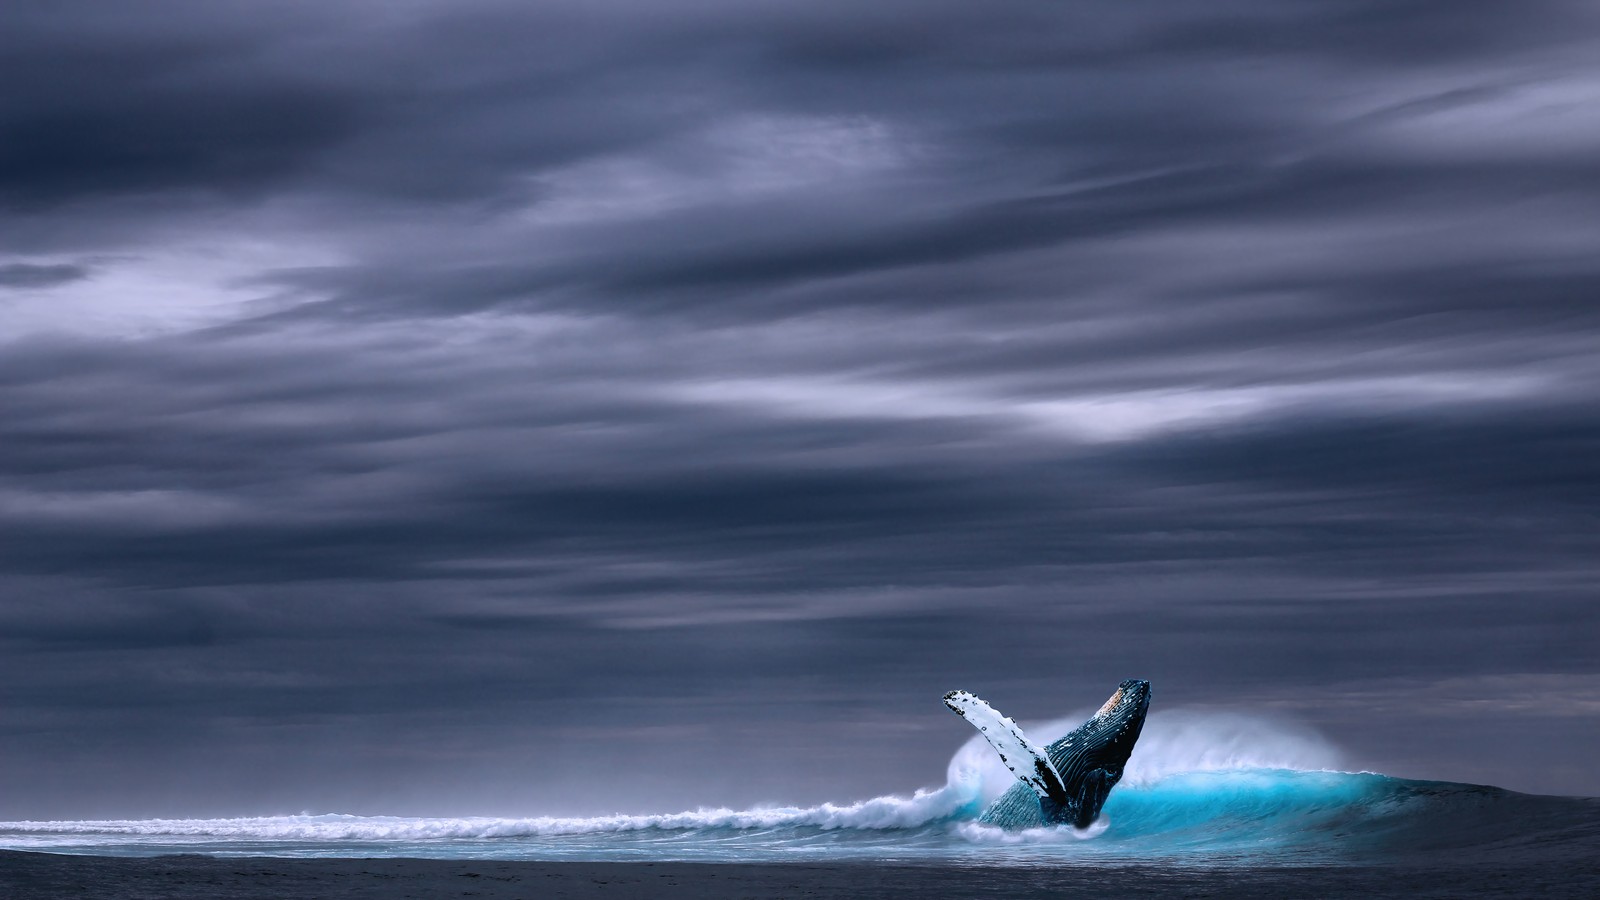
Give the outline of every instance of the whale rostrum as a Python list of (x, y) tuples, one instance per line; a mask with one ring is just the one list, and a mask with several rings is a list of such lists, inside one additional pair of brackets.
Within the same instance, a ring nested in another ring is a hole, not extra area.
[(1126, 762), (1140, 734), (1149, 705), (1150, 685), (1142, 680), (1125, 680), (1092, 717), (1062, 738), (1042, 748), (1028, 738), (1021, 728), (969, 691), (952, 691), (944, 696), (944, 704), (975, 726), (1019, 780), (981, 814), (980, 823), (1015, 829), (1061, 824), (1084, 828), (1095, 822), (1112, 787), (1121, 779)]

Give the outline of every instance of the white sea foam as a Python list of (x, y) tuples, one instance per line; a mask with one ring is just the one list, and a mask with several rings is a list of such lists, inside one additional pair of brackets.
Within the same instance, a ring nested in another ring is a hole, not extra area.
[[(666, 814), (509, 818), (473, 817), (424, 818), (340, 815), (309, 815), (212, 819), (150, 819), (0, 822), (0, 836), (85, 836), (166, 837), (208, 841), (388, 842), (529, 837), (635, 832), (653, 830), (813, 828), (876, 830), (908, 829), (952, 819), (969, 819), (1016, 781), (981, 737), (976, 734), (951, 757), (945, 786), (904, 796), (883, 796), (848, 804), (827, 803), (810, 807), (710, 808)], [(1337, 765), (1338, 753), (1315, 733), (1277, 721), (1243, 714), (1173, 710), (1150, 715), (1123, 782), (1138, 788), (1179, 773), (1237, 769), (1329, 769)], [(1012, 834), (966, 822), (957, 827), (974, 841), (1023, 843), (1093, 837), (1105, 829), (1104, 819), (1085, 831), (1052, 828)], [(1086, 718), (1087, 714), (1024, 726), (1040, 744), (1057, 739)]]
[(979, 844), (995, 844), (1008, 846), (1063, 843), (1093, 839), (1105, 832), (1110, 825), (1109, 817), (1102, 815), (1086, 828), (1080, 829), (1066, 825), (1017, 830), (1008, 830), (972, 821), (962, 822), (955, 829), (956, 833), (965, 840)]
[(768, 807), (743, 810), (705, 809), (667, 814), (513, 818), (469, 817), (424, 818), (340, 815), (310, 815), (209, 819), (152, 819), (73, 821), (28, 821), (0, 823), (0, 833), (75, 835), (126, 835), (285, 841), (398, 841), (570, 835), (651, 830), (728, 829), (764, 829), (784, 827), (814, 827), (824, 829), (904, 829), (952, 817), (973, 805), (973, 794), (956, 785), (938, 789), (918, 791), (910, 797), (885, 796), (844, 805), (826, 804), (809, 807)]
[(1342, 765), (1342, 754), (1325, 738), (1308, 727), (1285, 720), (1244, 713), (1178, 709), (1150, 715), (1126, 770), (1123, 784), (1144, 786), (1181, 773), (1239, 770), (1278, 769), (1310, 771), (1339, 770)]

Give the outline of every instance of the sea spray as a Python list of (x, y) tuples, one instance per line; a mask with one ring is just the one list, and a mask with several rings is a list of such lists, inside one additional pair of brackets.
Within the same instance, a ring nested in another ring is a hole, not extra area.
[[(1131, 757), (1119, 788), (1112, 792), (1113, 797), (1130, 786), (1153, 783), (1171, 775), (1188, 772), (1256, 769), (1337, 770), (1343, 757), (1334, 745), (1309, 727), (1279, 718), (1249, 713), (1180, 709), (1153, 711), (1146, 719), (1140, 740)], [(947, 787), (960, 785), (975, 792), (981, 806), (986, 806), (1012, 785), (1014, 778), (980, 736), (973, 736), (954, 754), (947, 769)], [(1070, 731), (1094, 712), (1088, 711), (1036, 723), (1022, 722), (1023, 730), (1048, 742)]]
[[(1112, 792), (1101, 818), (1083, 831), (1065, 827), (1009, 832), (976, 824), (984, 805), (1012, 779), (978, 738), (953, 754), (946, 784), (904, 796), (884, 796), (850, 803), (579, 817), (409, 817), (330, 815), (0, 823), (0, 847), (73, 853), (138, 854), (197, 852), (233, 856), (415, 856), (464, 858), (690, 860), (966, 859), (1051, 865), (1108, 860), (1199, 862), (1258, 859), (1264, 854), (1330, 863), (1359, 848), (1466, 846), (1507, 839), (1507, 822), (1515, 822), (1519, 840), (1538, 841), (1541, 833), (1596, 825), (1595, 801), (1522, 796), (1494, 788), (1403, 780), (1370, 773), (1336, 772), (1337, 752), (1313, 733), (1272, 719), (1230, 713), (1166, 710), (1151, 716), (1124, 783)], [(1068, 730), (1081, 716), (1028, 726), (1044, 736)]]
[[(0, 823), (0, 832), (22, 835), (122, 835), (282, 841), (400, 841), (557, 836), (623, 832), (795, 828), (887, 830), (917, 828), (940, 822), (971, 819), (1015, 780), (980, 737), (974, 736), (957, 750), (947, 767), (947, 784), (905, 796), (888, 795), (849, 803), (794, 807), (776, 806), (747, 809), (710, 808), (662, 814), (620, 814), (585, 817), (416, 817), (311, 815), (202, 819), (152, 819)], [(1277, 720), (1237, 713), (1178, 710), (1151, 714), (1117, 796), (1133, 786), (1153, 783), (1175, 773), (1229, 769), (1323, 769), (1337, 760), (1337, 751), (1310, 731)], [(1048, 740), (1065, 733), (1088, 716), (1088, 712), (1025, 726)], [(1091, 826), (1090, 835), (1105, 830)]]

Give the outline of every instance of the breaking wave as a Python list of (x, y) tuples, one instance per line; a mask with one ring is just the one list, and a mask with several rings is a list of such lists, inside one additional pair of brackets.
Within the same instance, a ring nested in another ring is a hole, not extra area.
[[(1506, 820), (1538, 829), (1600, 834), (1600, 801), (1525, 796), (1490, 787), (1404, 780), (1377, 774), (1339, 772), (1340, 754), (1312, 731), (1259, 717), (1178, 710), (1151, 715), (1122, 784), (1111, 795), (1098, 822), (1081, 831), (1066, 826), (1009, 832), (976, 823), (977, 814), (1013, 780), (981, 738), (974, 736), (949, 762), (946, 785), (912, 794), (806, 807), (716, 808), (666, 814), (520, 818), (311, 815), (210, 819), (158, 819), (0, 823), (0, 847), (61, 852), (139, 854), (199, 851), (221, 855), (347, 856), (434, 856), (479, 858), (752, 860), (854, 858), (890, 859), (973, 858), (1060, 862), (1114, 859), (1254, 859), (1266, 854), (1321, 858), (1384, 847), (1460, 847), (1487, 842), (1506, 843)], [(1027, 726), (1031, 733), (1053, 736), (1070, 729), (1081, 717)]]

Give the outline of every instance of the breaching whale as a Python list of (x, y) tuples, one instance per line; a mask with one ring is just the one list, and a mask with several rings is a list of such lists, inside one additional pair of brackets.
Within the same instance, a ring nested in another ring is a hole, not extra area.
[(952, 691), (943, 697), (945, 705), (979, 729), (1019, 780), (981, 814), (979, 822), (1011, 830), (1067, 823), (1083, 829), (1095, 821), (1112, 787), (1120, 780), (1128, 758), (1140, 734), (1149, 705), (1150, 685), (1142, 680), (1126, 680), (1088, 721), (1042, 750), (1016, 724), (967, 691)]

